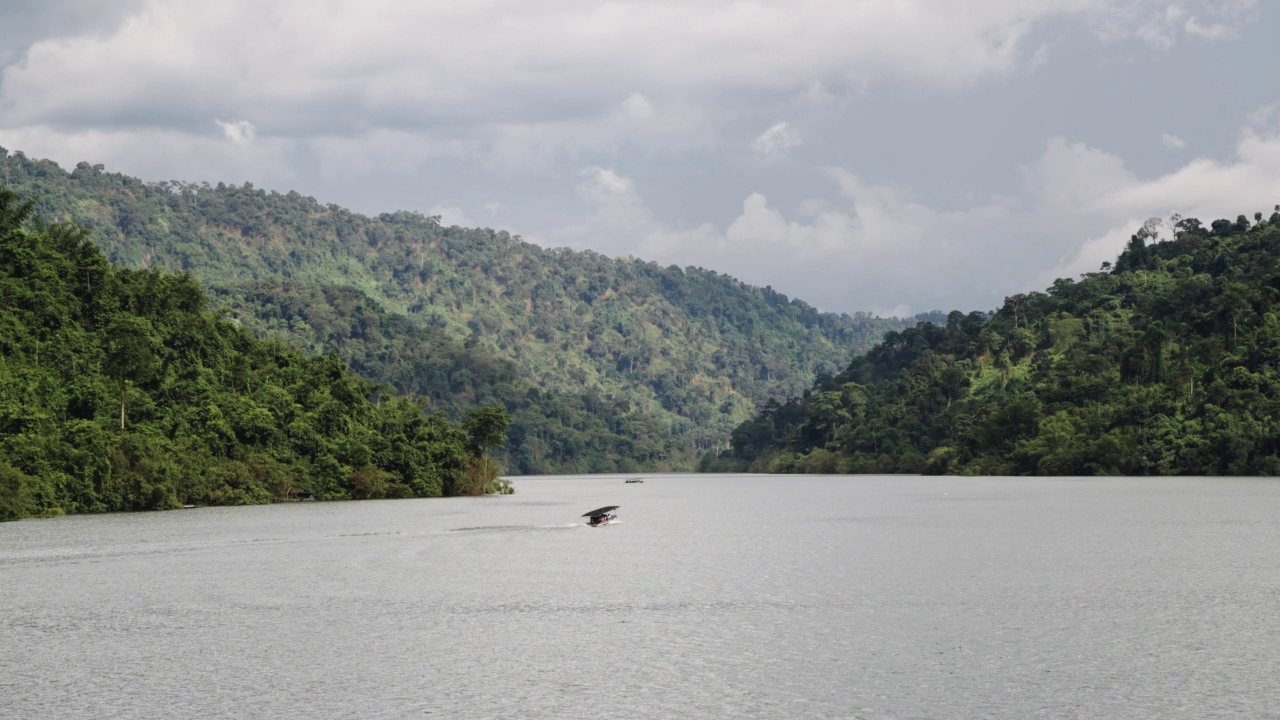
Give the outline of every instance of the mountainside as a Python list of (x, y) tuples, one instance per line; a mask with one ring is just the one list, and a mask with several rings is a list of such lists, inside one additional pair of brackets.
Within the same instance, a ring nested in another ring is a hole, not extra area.
[(1092, 474), (1280, 474), (1280, 208), (1268, 219), (1217, 220), (1207, 229), (1198, 220), (1174, 218), (1174, 239), (1162, 242), (1148, 227), (1135, 236), (1116, 262), (1079, 280), (1059, 279), (1045, 292), (1010, 297), (994, 315), (952, 313), (944, 326), (929, 324), (894, 333), (835, 377), (822, 379), (800, 398), (773, 404), (734, 431), (731, 452), (703, 458), (703, 469), (750, 468), (764, 471), (1083, 475)]
[(503, 489), (491, 464), (480, 460), (501, 434), (501, 412), (476, 412), (461, 426), (441, 414), (427, 415), (416, 401), (381, 390), (354, 375), (335, 355), (310, 357), (275, 340), (263, 340), (205, 310), (206, 298), (190, 276), (113, 268), (80, 229), (65, 225), (27, 227), (31, 207), (0, 187), (0, 520), (45, 514), (173, 508), (188, 504), (245, 504), (287, 499), (305, 491), (321, 498), (415, 497), (466, 494)]
[(505, 450), (507, 471), (513, 474), (661, 470), (690, 466), (693, 454), (659, 420), (607, 401), (593, 391), (575, 393), (541, 390), (521, 375), (510, 360), (498, 358), (480, 346), (466, 347), (438, 328), (418, 325), (402, 315), (389, 314), (356, 288), (262, 281), (214, 291), (215, 300), (224, 306), (251, 309), (256, 315), (240, 318), (260, 332), (311, 352), (336, 351), (356, 373), (388, 383), (401, 392), (424, 398), (435, 408), (457, 417), (468, 407), (504, 405), (513, 417)]
[[(527, 386), (594, 413), (606, 432), (578, 448), (574, 416), (551, 417), (542, 429), (544, 444), (565, 446), (558, 456), (532, 457), (523, 470), (609, 470), (619, 466), (635, 442), (659, 464), (689, 466), (697, 452), (725, 445), (730, 430), (770, 397), (799, 393), (820, 373), (831, 373), (888, 332), (915, 322), (822, 313), (797, 300), (707, 270), (661, 266), (628, 258), (610, 259), (595, 253), (543, 249), (500, 231), (440, 227), (436, 219), (404, 212), (367, 217), (293, 193), (277, 194), (242, 186), (147, 183), (82, 163), (69, 174), (55, 164), (0, 150), (0, 182), (35, 200), (41, 216), (81, 224), (112, 261), (125, 267), (188, 271), (214, 292), (217, 301), (258, 334), (279, 333), (301, 347), (339, 350), (353, 364), (370, 354), (358, 332), (339, 344), (329, 331), (332, 317), (320, 306), (303, 322), (285, 321), (269, 308), (262, 288), (274, 285), (301, 290), (299, 298), (354, 289), (378, 312), (411, 321), (387, 326), (433, 328), (467, 352), (456, 356), (455, 375), (477, 362), (507, 361)], [(368, 361), (361, 367), (368, 377), (443, 400), (448, 385), (407, 375), (408, 367)], [(526, 415), (537, 415), (540, 401), (527, 399)]]

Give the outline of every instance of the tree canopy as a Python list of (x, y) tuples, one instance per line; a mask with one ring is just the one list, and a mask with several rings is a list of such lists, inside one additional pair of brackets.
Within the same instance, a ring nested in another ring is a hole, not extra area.
[(240, 504), (286, 500), (306, 491), (321, 499), (436, 496), (486, 491), (488, 481), (477, 483), (470, 468), (481, 452), (501, 442), (501, 409), (476, 410), (477, 416), (494, 417), (470, 433), (441, 412), (429, 412), (425, 400), (395, 393), (356, 376), (336, 354), (307, 355), (276, 340), (258, 339), (232, 320), (206, 310), (207, 299), (192, 276), (158, 271), (112, 268), (84, 231), (70, 225), (44, 225), (13, 192), (0, 186), (0, 519), (69, 512), (158, 509), (195, 505)]
[(993, 314), (952, 312), (943, 324), (928, 323), (885, 335), (884, 340), (835, 376), (821, 378), (801, 396), (771, 404), (733, 431), (731, 450), (702, 460), (703, 470), (751, 469), (778, 472), (899, 472), (1067, 475), (1280, 474), (1280, 208), (1272, 216), (1216, 220), (1206, 229), (1198, 219), (1173, 217), (1173, 237), (1161, 241), (1158, 222), (1150, 222), (1134, 236), (1116, 262), (1076, 280), (1059, 278), (1047, 291), (1010, 296)]
[[(404, 211), (368, 217), (299, 194), (267, 192), (247, 184), (146, 183), (84, 162), (68, 174), (55, 164), (0, 149), (0, 180), (34, 201), (43, 217), (78, 223), (118, 267), (189, 272), (209, 289), (214, 307), (226, 309), (250, 331), (313, 352), (336, 352), (364, 377), (430, 398), (431, 405), (457, 417), (475, 402), (501, 404), (514, 417), (506, 455), (516, 472), (551, 472), (689, 469), (701, 452), (725, 445), (733, 428), (769, 398), (801, 392), (820, 373), (834, 374), (851, 355), (868, 349), (883, 333), (915, 322), (822, 312), (769, 288), (754, 287), (716, 272), (532, 245), (506, 232), (441, 226), (438, 218)], [(429, 347), (438, 351), (423, 355), (409, 351)]]

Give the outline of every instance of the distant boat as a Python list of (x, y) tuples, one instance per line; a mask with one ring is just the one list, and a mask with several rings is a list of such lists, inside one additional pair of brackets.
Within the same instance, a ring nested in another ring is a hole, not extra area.
[(645, 479), (641, 478), (635, 478), (633, 479), (629, 479), (625, 480), (625, 483), (643, 483)]
[(618, 517), (615, 511), (621, 506), (606, 506), (584, 514), (582, 517), (589, 518), (587, 525), (591, 527), (597, 527), (618, 522)]
[(312, 492), (297, 492), (290, 497), (291, 502), (309, 502), (317, 500)]

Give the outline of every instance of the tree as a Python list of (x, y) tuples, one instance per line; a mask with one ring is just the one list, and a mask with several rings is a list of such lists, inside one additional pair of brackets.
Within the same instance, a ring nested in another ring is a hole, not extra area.
[(476, 407), (467, 412), (463, 426), (468, 438), (468, 447), (476, 456), (483, 456), (489, 448), (502, 444), (506, 438), (506, 430), (512, 419), (502, 407)]
[(466, 433), (468, 450), (482, 463), (485, 489), (496, 480), (496, 471), (492, 469), (487, 453), (489, 449), (503, 444), (506, 439), (506, 430), (512, 419), (503, 408), (486, 406), (471, 409), (467, 413), (462, 427)]
[(126, 384), (128, 380), (140, 381), (150, 377), (155, 363), (149, 324), (143, 319), (135, 317), (122, 317), (113, 322), (107, 330), (107, 343), (105, 363), (105, 372), (120, 383), (120, 422), (121, 430), (125, 430), (126, 420), (125, 408), (126, 400)]
[(0, 235), (7, 235), (19, 232), (24, 224), (32, 216), (34, 204), (30, 201), (22, 201), (17, 193), (5, 187), (0, 187)]

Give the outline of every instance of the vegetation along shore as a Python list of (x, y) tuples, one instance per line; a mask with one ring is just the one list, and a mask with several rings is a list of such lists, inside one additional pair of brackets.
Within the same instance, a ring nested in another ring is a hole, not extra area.
[[(1148, 222), (1116, 260), (1078, 280), (1058, 279), (1047, 291), (1010, 296), (994, 314), (952, 312), (942, 324), (927, 323), (885, 336), (885, 340), (836, 375), (822, 377), (801, 396), (769, 404), (733, 432), (731, 449), (702, 458), (702, 469), (780, 472), (851, 472), (1007, 475), (1280, 475), (1280, 208), (1267, 218), (1261, 213), (1210, 223), (1175, 216), (1167, 223)], [(1160, 226), (1173, 228), (1171, 238), (1160, 239)]]
[(190, 275), (112, 267), (82, 229), (68, 224), (44, 224), (14, 192), (0, 187), (0, 519), (78, 512), (162, 509), (193, 505), (263, 503), (309, 493), (321, 499), (443, 496), (510, 491), (484, 454), (502, 441), (508, 418), (502, 408), (474, 408), (461, 423), (425, 410), (423, 402), (357, 377), (335, 354), (309, 356), (278, 341), (257, 338), (227, 317), (207, 310), (208, 299)]

